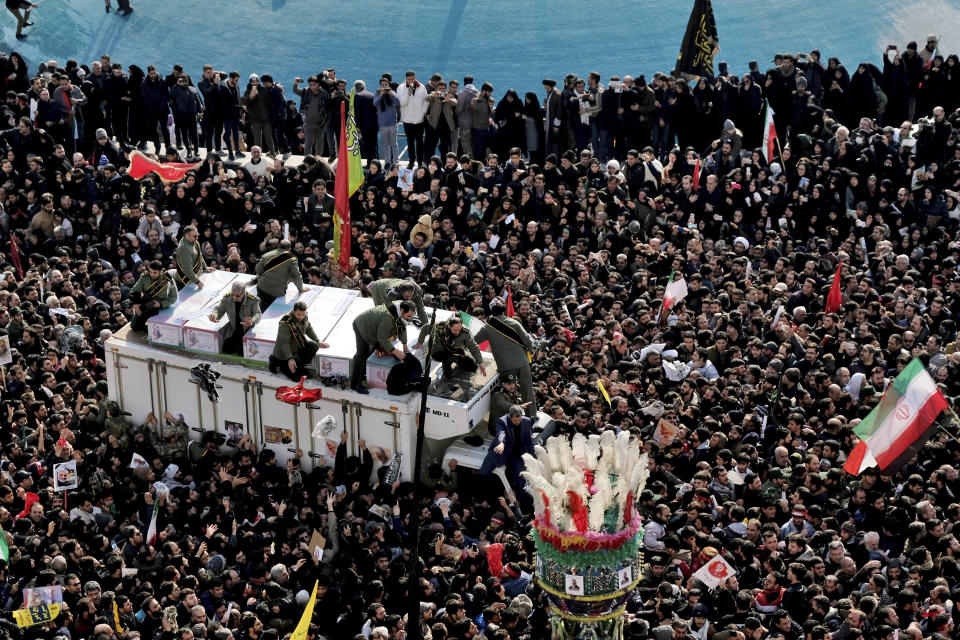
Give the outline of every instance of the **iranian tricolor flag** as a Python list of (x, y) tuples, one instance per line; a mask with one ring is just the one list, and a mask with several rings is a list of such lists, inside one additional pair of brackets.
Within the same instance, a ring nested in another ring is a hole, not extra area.
[(875, 465), (882, 471), (894, 471), (911, 458), (936, 430), (935, 420), (942, 411), (948, 408), (948, 403), (918, 358), (913, 359), (886, 389), (879, 403), (869, 415), (853, 429), (860, 440), (847, 459), (844, 468), (849, 474), (858, 475), (865, 469)]
[(774, 112), (770, 106), (768, 101), (765, 101), (765, 114), (763, 134), (763, 143), (762, 147), (766, 155), (766, 159), (768, 163), (772, 162), (774, 157), (774, 152), (775, 142), (777, 138), (777, 134), (773, 118)]
[(688, 291), (686, 282), (683, 276), (674, 281), (674, 273), (672, 270), (669, 281), (665, 288), (663, 306), (663, 310), (667, 311), (673, 307), (688, 295)]
[[(460, 316), (464, 327), (469, 331), (471, 335), (475, 335), (482, 327), (484, 323), (463, 311), (459, 311)], [(482, 341), (484, 342), (477, 344), (481, 351), (490, 351), (490, 345), (489, 341)]]
[(159, 508), (159, 500), (155, 497), (153, 512), (145, 538), (146, 543), (151, 546), (154, 546), (157, 538), (157, 531)]

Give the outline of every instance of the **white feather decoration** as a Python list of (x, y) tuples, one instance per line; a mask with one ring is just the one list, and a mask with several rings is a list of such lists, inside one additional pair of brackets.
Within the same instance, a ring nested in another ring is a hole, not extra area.
[(564, 471), (572, 467), (575, 463), (573, 458), (572, 451), (570, 444), (565, 438), (554, 438), (560, 441), (558, 448), (561, 458), (561, 463), (560, 470)]
[(539, 444), (534, 445), (534, 451), (537, 458), (541, 463), (541, 465), (547, 468), (552, 472), (552, 466), (550, 463), (549, 455), (545, 447)]
[(608, 474), (599, 473), (594, 476), (594, 486), (596, 493), (590, 498), (589, 507), (589, 527), (591, 531), (599, 532), (602, 531), (606, 510), (611, 505), (612, 489)]
[(596, 434), (588, 436), (586, 446), (587, 468), (597, 470), (598, 466), (598, 461), (601, 454), (601, 443), (600, 436)]
[(563, 471), (563, 457), (561, 453), (561, 449), (564, 445), (563, 438), (555, 437), (547, 439), (546, 446), (550, 467), (553, 472)]
[(527, 471), (542, 477), (546, 477), (546, 470), (544, 466), (537, 458), (530, 454), (524, 453), (522, 456)]
[(535, 513), (540, 514), (544, 512), (546, 506), (542, 498), (539, 485), (542, 481), (542, 477), (533, 472), (528, 471), (524, 471), (519, 474), (525, 482), (524, 490), (530, 495), (533, 501), (534, 509)]
[(578, 466), (581, 469), (587, 469), (589, 468), (586, 448), (587, 440), (583, 434), (578, 432), (573, 436), (571, 444), (571, 452), (574, 464)]
[(615, 467), (617, 475), (622, 477), (628, 474), (630, 467), (629, 449), (630, 439), (630, 434), (626, 431), (621, 431), (617, 436), (615, 446)]
[(615, 470), (615, 433), (610, 429), (603, 431), (600, 435), (600, 439), (602, 452), (600, 460), (598, 463), (598, 470), (606, 473), (610, 473)]

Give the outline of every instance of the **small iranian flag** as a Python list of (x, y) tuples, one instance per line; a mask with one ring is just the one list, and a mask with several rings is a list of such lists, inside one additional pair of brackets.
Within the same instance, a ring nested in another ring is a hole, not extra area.
[(672, 271), (670, 276), (670, 280), (665, 288), (663, 305), (663, 309), (667, 311), (676, 305), (676, 303), (684, 299), (688, 294), (687, 284), (683, 276), (674, 281), (674, 272)]
[(159, 510), (159, 500), (155, 499), (153, 513), (145, 538), (146, 543), (151, 546), (154, 546), (157, 538), (157, 529)]
[(849, 474), (858, 475), (865, 469), (875, 465), (882, 471), (895, 470), (911, 458), (936, 430), (935, 420), (942, 411), (948, 408), (948, 403), (918, 358), (913, 359), (887, 388), (879, 403), (853, 430), (860, 440), (847, 458), (844, 468)]
[(765, 153), (766, 159), (768, 163), (772, 162), (774, 157), (774, 146), (777, 139), (777, 134), (773, 118), (774, 112), (770, 106), (768, 101), (765, 101), (765, 116), (763, 134), (763, 143), (762, 147)]
[[(459, 312), (464, 327), (470, 332), (470, 334), (475, 336), (484, 323), (463, 311)], [(484, 342), (477, 344), (481, 351), (490, 351), (490, 345), (489, 341), (482, 341)]]
[(9, 560), (9, 551), (5, 535), (5, 533), (0, 526), (0, 557), (3, 561), (8, 562)]

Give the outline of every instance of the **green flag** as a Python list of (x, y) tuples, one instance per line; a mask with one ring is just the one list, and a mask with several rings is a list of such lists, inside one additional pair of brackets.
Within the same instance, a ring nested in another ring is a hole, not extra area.
[(354, 104), (356, 89), (353, 89), (350, 94), (349, 105), (346, 122), (346, 137), (348, 148), (348, 162), (349, 166), (348, 181), (348, 197), (353, 195), (362, 184), (364, 180), (364, 176), (360, 148), (360, 135), (356, 124)]
[(5, 533), (0, 526), (0, 557), (3, 561), (8, 562), (9, 560), (9, 551), (6, 540)]

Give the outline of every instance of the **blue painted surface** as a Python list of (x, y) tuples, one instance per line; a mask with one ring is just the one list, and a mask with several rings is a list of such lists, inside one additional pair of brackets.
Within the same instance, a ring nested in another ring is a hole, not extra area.
[[(498, 96), (510, 87), (541, 92), (541, 78), (598, 70), (605, 78), (613, 74), (648, 74), (672, 69), (692, 3), (685, 0), (602, 1), (598, 0), (352, 0), (131, 0), (136, 11), (127, 18), (104, 13), (103, 0), (41, 0), (27, 42), (16, 42), (10, 12), (0, 12), (0, 45), (22, 51), (32, 66), (42, 59), (91, 61), (106, 51), (122, 63), (156, 63), (165, 74), (176, 61), (197, 77), (204, 61), (243, 74), (269, 72), (289, 88), (296, 74), (304, 77), (333, 65), (341, 77), (374, 82), (384, 70), (397, 77), (411, 67), (423, 77), (435, 72), (458, 78), (471, 72), (478, 82), (493, 82)], [(777, 51), (807, 51), (818, 46), (825, 58), (835, 54), (849, 67), (864, 59), (878, 63), (887, 42), (903, 46), (911, 38), (922, 43), (928, 32), (942, 35), (942, 52), (960, 51), (960, 0), (817, 0), (801, 3), (778, 0), (714, 0), (721, 50), (717, 60), (728, 60), (733, 71), (744, 72), (750, 59), (758, 59), (763, 70)]]

